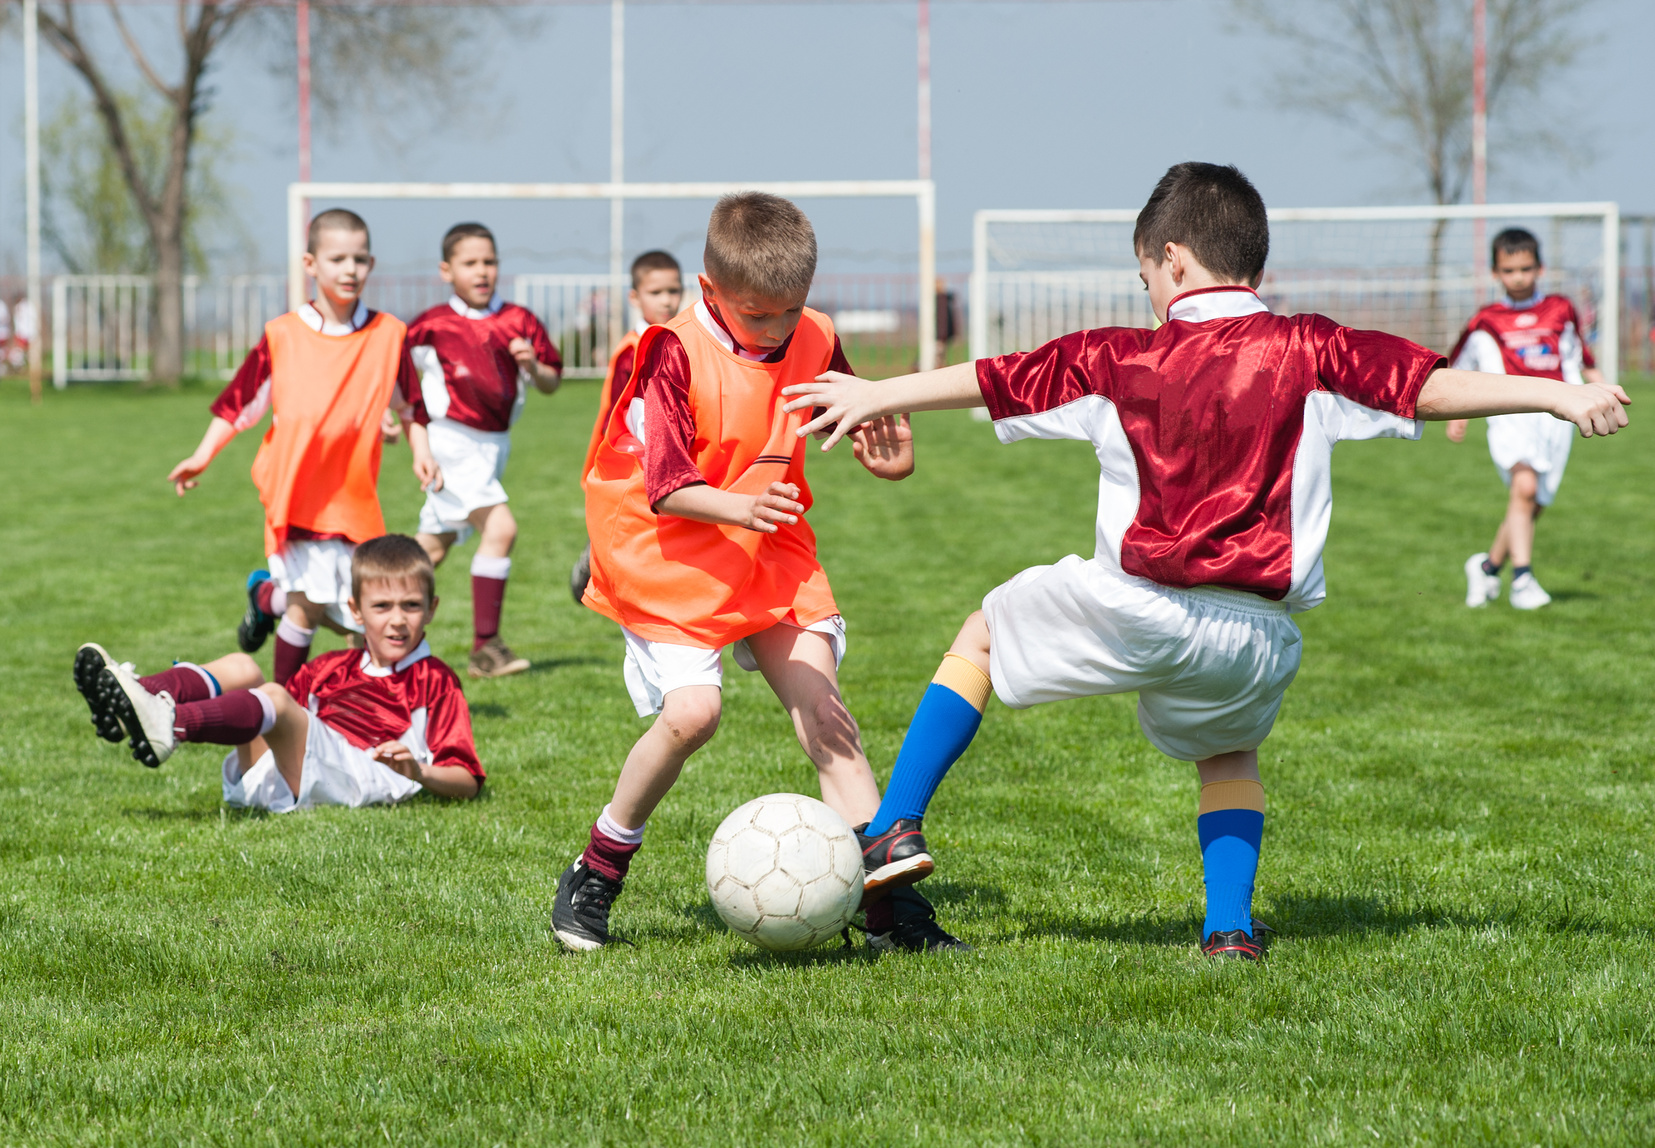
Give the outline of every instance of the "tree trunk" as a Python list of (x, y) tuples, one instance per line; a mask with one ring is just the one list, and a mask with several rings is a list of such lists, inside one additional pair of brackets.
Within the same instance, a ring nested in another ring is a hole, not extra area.
[(150, 377), (153, 382), (173, 385), (184, 375), (183, 280), (184, 251), (181, 232), (169, 237), (157, 236), (155, 272), (153, 279), (153, 316)]

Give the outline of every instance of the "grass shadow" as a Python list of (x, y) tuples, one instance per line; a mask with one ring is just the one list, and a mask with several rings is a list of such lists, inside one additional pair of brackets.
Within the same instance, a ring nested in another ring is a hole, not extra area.
[(580, 666), (605, 666), (613, 664), (613, 659), (601, 658), (589, 655), (579, 655), (554, 658), (533, 660), (529, 668), (523, 672), (523, 676), (531, 676), (565, 668)]
[(510, 717), (511, 710), (507, 707), (496, 703), (488, 703), (470, 702), (469, 707), (472, 718), (485, 717), (497, 719), (504, 719)]
[(119, 811), (123, 817), (154, 822), (199, 822), (217, 819), (219, 809), (206, 810), (184, 809), (168, 809), (125, 807)]

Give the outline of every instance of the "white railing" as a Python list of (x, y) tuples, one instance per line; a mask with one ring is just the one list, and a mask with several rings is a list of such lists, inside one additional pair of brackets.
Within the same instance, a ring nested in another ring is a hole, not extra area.
[(72, 380), (137, 380), (149, 377), (149, 321), (151, 302), (151, 278), (137, 275), (65, 275), (55, 277), (52, 284), (52, 316), (53, 384), (61, 390)]
[(568, 378), (601, 378), (605, 375), (611, 351), (609, 318), (612, 292), (626, 293), (627, 280), (614, 281), (608, 274), (521, 274), (513, 277), (511, 299), (537, 315), (563, 359), (563, 375)]

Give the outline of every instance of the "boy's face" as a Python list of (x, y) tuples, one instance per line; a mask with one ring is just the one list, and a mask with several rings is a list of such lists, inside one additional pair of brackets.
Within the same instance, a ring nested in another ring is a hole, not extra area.
[(1497, 251), (1495, 259), (1494, 272), (1509, 297), (1516, 301), (1525, 301), (1533, 295), (1543, 267), (1533, 253), (1526, 251)]
[(480, 310), (486, 308), (495, 294), (499, 269), (497, 252), (493, 243), (486, 238), (471, 236), (462, 239), (454, 245), (448, 260), (439, 264), (439, 271), (444, 281), (452, 285), (457, 296), (469, 307)]
[(679, 272), (671, 269), (651, 269), (644, 272), (630, 294), (631, 302), (638, 310), (645, 323), (652, 325), (663, 324), (678, 314), (682, 304), (683, 294), (682, 278)]
[(800, 321), (805, 303), (804, 293), (794, 299), (774, 299), (743, 292), (725, 291), (718, 287), (703, 273), (698, 277), (704, 300), (716, 309), (731, 333), (742, 347), (752, 352), (771, 352), (781, 346), (792, 334)]
[(393, 666), (419, 646), (437, 605), (436, 597), (427, 598), (421, 582), (413, 578), (370, 579), (362, 585), (359, 599), (354, 598), (348, 603), (353, 615), (364, 628), (367, 649), (374, 665), (381, 667)]
[(317, 288), (339, 309), (348, 311), (358, 302), (374, 263), (367, 233), (355, 230), (327, 228), (321, 231), (317, 239), (317, 250), (304, 256), (304, 271), (316, 280)]

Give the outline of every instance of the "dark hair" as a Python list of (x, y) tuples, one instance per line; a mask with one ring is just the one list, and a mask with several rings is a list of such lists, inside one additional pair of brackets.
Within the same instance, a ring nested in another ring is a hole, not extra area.
[(1494, 237), (1491, 247), (1491, 267), (1497, 267), (1499, 254), (1514, 254), (1526, 252), (1532, 255), (1537, 265), (1543, 265), (1539, 240), (1534, 234), (1526, 229), (1514, 227), (1503, 230)]
[(455, 248), (461, 240), (468, 238), (477, 238), (486, 239), (497, 251), (497, 244), (491, 230), (481, 223), (473, 222), (462, 222), (451, 227), (445, 234), (442, 241), (442, 262), (449, 262)]
[(429, 555), (415, 539), (403, 534), (386, 534), (364, 542), (357, 547), (352, 558), (352, 597), (360, 603), (363, 584), (369, 581), (408, 578), (420, 583), (428, 605), (434, 596), (434, 569)]
[(670, 271), (682, 274), (680, 263), (669, 253), (662, 250), (652, 250), (640, 254), (631, 265), (630, 271), (632, 288), (637, 288), (645, 274), (652, 271)]
[(792, 201), (763, 192), (745, 192), (723, 196), (716, 204), (709, 221), (703, 261), (705, 272), (714, 285), (728, 290), (747, 291), (768, 300), (802, 299), (812, 285), (817, 259), (817, 246), (813, 228), (805, 215)]
[(1188, 162), (1173, 165), (1160, 180), (1137, 218), (1133, 239), (1135, 253), (1162, 264), (1167, 243), (1186, 245), (1203, 268), (1220, 279), (1253, 284), (1263, 272), (1269, 249), (1269, 225), (1264, 201), (1254, 186), (1235, 166)]
[[(310, 223), (307, 236), (307, 253), (314, 255), (317, 250), (320, 234), (325, 230), (337, 230), (362, 233), (365, 237), (369, 235), (369, 229), (362, 217), (350, 210), (341, 208), (332, 208), (324, 211), (313, 217)], [(369, 241), (371, 249), (371, 236)]]

